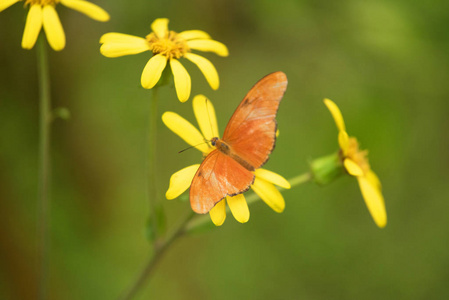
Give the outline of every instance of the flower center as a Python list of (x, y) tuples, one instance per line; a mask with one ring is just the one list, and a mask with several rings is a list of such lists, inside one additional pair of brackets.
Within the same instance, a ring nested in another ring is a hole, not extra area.
[(187, 45), (185, 39), (179, 38), (177, 33), (173, 31), (170, 31), (167, 37), (162, 38), (158, 38), (155, 33), (150, 33), (146, 38), (150, 46), (151, 51), (155, 54), (161, 54), (165, 56), (169, 59), (173, 58), (178, 59), (183, 56), (188, 52), (190, 52), (190, 48)]
[(352, 160), (363, 170), (364, 174), (365, 174), (370, 170), (370, 166), (368, 160), (368, 151), (366, 150), (361, 150), (359, 149), (359, 145), (357, 139), (353, 137), (349, 137), (349, 144), (346, 157)]
[(31, 5), (29, 6), (36, 5), (43, 5), (41, 6), (50, 5), (54, 5), (58, 4), (60, 0), (25, 0), (25, 5)]

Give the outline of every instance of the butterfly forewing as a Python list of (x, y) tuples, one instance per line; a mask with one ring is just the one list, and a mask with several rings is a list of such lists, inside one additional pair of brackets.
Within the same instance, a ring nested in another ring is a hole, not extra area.
[(203, 214), (209, 212), (215, 205), (215, 204), (228, 195), (234, 195), (245, 192), (254, 181), (254, 174), (246, 169), (241, 165), (230, 157), (215, 149), (207, 156), (200, 166), (192, 181), (190, 189), (190, 201), (192, 209), (197, 213)]
[(232, 152), (242, 158), (256, 169), (262, 166), (267, 160), (274, 147), (276, 137), (275, 135), (277, 123), (275, 119), (278, 108), (287, 86), (287, 76), (282, 72), (275, 72), (266, 76), (256, 83), (241, 102), (231, 118), (225, 130), (223, 137), (223, 141), (229, 144), (232, 148)]
[(224, 132), (223, 142), (229, 146), (227, 154), (217, 150), (212, 151), (203, 161), (193, 179), (190, 189), (190, 200), (192, 209), (198, 213), (208, 213), (223, 197), (240, 194), (247, 190), (254, 181), (255, 176), (252, 171), (263, 165), (267, 160), (274, 147), (275, 141), (276, 122), (275, 118), (279, 105), (287, 86), (287, 79), (285, 74), (281, 72), (275, 72), (264, 77), (253, 87), (242, 101), (231, 118)]

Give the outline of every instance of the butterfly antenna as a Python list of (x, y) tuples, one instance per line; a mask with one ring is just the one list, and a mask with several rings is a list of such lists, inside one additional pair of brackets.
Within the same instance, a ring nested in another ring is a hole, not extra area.
[(209, 142), (208, 140), (205, 140), (205, 142), (192, 146), (190, 146), (178, 152), (179, 153), (181, 153), (185, 151), (198, 146), (206, 143), (210, 143)]
[(208, 102), (209, 102), (208, 98), (206, 98), (206, 107), (208, 115), (211, 132), (213, 137), (214, 137), (215, 134), (214, 133), (212, 124), (211, 119), (211, 118), (208, 106)]

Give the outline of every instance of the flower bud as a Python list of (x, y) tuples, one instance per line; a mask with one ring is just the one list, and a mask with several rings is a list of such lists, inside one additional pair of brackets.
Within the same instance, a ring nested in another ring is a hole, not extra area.
[(310, 165), (312, 175), (315, 182), (321, 185), (325, 185), (329, 183), (339, 176), (344, 173), (344, 167), (341, 161), (340, 153), (338, 151), (337, 153), (330, 155), (318, 158), (312, 161)]

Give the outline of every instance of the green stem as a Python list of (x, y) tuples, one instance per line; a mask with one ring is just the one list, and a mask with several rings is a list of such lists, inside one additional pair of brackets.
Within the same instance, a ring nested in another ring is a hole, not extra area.
[(294, 177), (288, 180), (292, 187), (303, 184), (311, 180), (312, 178), (312, 174), (308, 172)]
[(165, 239), (158, 239), (155, 244), (154, 251), (152, 256), (130, 289), (118, 299), (124, 300), (128, 300), (133, 298), (141, 288), (145, 285), (152, 275), (155, 268), (168, 248), (172, 245), (173, 242), (186, 233), (186, 225), (195, 215), (193, 212), (189, 212), (188, 216), (184, 219), (176, 229)]
[[(209, 215), (202, 215), (192, 222), (192, 219), (196, 214), (191, 211), (188, 215), (172, 233), (164, 240), (160, 239), (156, 240), (154, 251), (152, 256), (131, 288), (118, 299), (123, 300), (131, 300), (137, 293), (147, 282), (150, 278), (156, 266), (166, 251), (174, 241), (183, 235), (192, 231), (204, 224), (211, 222)], [(292, 187), (305, 183), (311, 180), (312, 177), (310, 173), (306, 173), (292, 178), (289, 181)], [(246, 197), (247, 202), (249, 205), (255, 202), (259, 199), (258, 195), (254, 193)], [(280, 190), (284, 190), (281, 187)]]
[(49, 228), (50, 206), (50, 154), (50, 136), (51, 114), (50, 84), (47, 51), (43, 35), (40, 35), (37, 50), (38, 72), (39, 81), (40, 101), (39, 108), (40, 112), (39, 127), (39, 171), (38, 175), (39, 203), (39, 216), (38, 220), (39, 240), (38, 252), (39, 266), (39, 299), (46, 299), (48, 294), (48, 284), (49, 242)]
[[(211, 218), (207, 215), (203, 215), (193, 220), (187, 225), (186, 232), (191, 232), (211, 222)], [(310, 181), (312, 178), (312, 174), (308, 172), (303, 174), (296, 176), (288, 180), (291, 186), (292, 187), (300, 185)], [(249, 206), (261, 198), (255, 193), (253, 193), (248, 196), (244, 196)], [(230, 212), (229, 205), (226, 209), (226, 213)], [(279, 187), (280, 192), (286, 189)]]
[(158, 87), (154, 87), (152, 90), (153, 93), (150, 106), (149, 122), (148, 133), (148, 147), (147, 170), (148, 198), (149, 202), (150, 216), (150, 220), (151, 234), (153, 234), (152, 240), (155, 240), (157, 238), (158, 228), (157, 211), (156, 213), (158, 195), (157, 197), (157, 187), (156, 178), (157, 170), (156, 166), (157, 160), (157, 124), (158, 92)]

